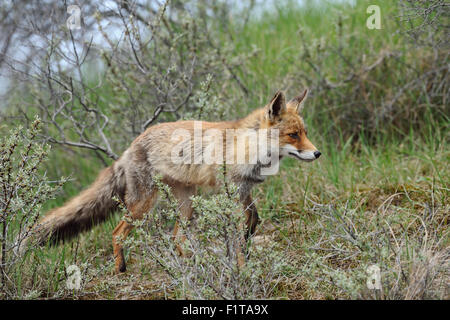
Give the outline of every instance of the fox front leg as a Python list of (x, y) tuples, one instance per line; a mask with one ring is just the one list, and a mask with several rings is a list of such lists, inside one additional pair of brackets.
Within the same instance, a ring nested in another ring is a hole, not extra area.
[(250, 195), (248, 194), (243, 197), (241, 197), (241, 201), (243, 204), (246, 217), (245, 222), (246, 227), (245, 228), (245, 232), (240, 233), (238, 246), (236, 248), (236, 252), (237, 260), (239, 267), (244, 267), (245, 261), (247, 254), (247, 245), (249, 237), (255, 233), (256, 227), (259, 222), (259, 218), (256, 207)]
[(260, 222), (257, 210), (251, 195), (247, 195), (244, 199), (243, 202), (246, 219), (245, 224), (246, 222), (246, 227), (245, 238), (246, 240), (255, 233), (258, 223)]

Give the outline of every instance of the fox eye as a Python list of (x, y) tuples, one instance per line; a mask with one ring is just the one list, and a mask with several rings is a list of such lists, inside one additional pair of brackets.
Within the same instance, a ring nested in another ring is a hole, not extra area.
[(298, 133), (296, 132), (294, 133), (290, 133), (289, 135), (290, 137), (295, 139), (299, 138)]

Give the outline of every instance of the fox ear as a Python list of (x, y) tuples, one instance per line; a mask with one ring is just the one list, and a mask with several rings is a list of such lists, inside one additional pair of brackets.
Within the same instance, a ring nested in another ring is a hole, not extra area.
[(286, 106), (285, 97), (282, 91), (278, 91), (272, 99), (268, 106), (268, 116), (270, 120), (274, 120), (286, 111)]
[(287, 103), (287, 107), (290, 108), (295, 109), (297, 113), (300, 113), (302, 110), (304, 106), (304, 103), (308, 95), (309, 90), (308, 89), (304, 89), (306, 90), (300, 95), (292, 99)]

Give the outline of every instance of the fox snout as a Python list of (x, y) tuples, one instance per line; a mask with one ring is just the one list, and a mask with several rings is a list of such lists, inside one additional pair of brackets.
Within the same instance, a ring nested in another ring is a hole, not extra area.
[(297, 145), (293, 144), (286, 144), (282, 146), (280, 152), (282, 156), (287, 156), (295, 158), (299, 160), (305, 161), (309, 162), (317, 159), (321, 156), (321, 152), (317, 150), (317, 148), (305, 137), (303, 141)]
[(291, 150), (287, 153), (289, 153), (289, 155), (303, 161), (313, 161), (317, 159), (321, 156), (321, 152), (317, 150)]

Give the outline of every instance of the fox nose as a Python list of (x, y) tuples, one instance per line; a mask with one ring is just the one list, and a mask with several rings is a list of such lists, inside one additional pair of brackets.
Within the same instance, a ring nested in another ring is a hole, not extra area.
[(320, 151), (316, 151), (315, 150), (314, 155), (316, 159), (320, 157), (321, 156), (321, 152)]

